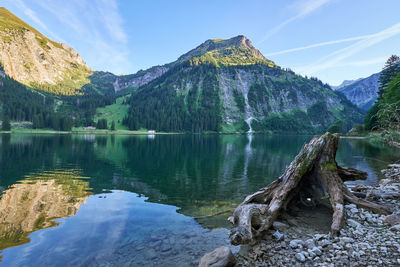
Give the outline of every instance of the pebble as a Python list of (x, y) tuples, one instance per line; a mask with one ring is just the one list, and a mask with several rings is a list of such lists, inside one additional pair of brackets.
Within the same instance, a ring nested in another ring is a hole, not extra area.
[(317, 247), (312, 248), (311, 250), (315, 255), (319, 256), (323, 255), (322, 254), (321, 250)]
[(303, 253), (296, 253), (295, 257), (298, 261), (303, 262), (307, 261), (306, 260), (306, 259)]

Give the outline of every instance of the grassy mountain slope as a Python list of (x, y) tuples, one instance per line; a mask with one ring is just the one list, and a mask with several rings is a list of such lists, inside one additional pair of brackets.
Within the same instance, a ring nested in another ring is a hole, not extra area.
[(4, 8), (0, 8), (0, 63), (3, 67), (6, 74), (18, 81), (33, 88), (46, 92), (59, 95), (78, 95), (83, 93), (80, 90), (82, 86), (90, 82), (88, 77), (92, 74), (91, 70), (75, 50), (68, 46), (51, 40), (23, 21)]
[(117, 98), (115, 103), (104, 107), (101, 107), (96, 110), (96, 114), (94, 118), (95, 123), (96, 122), (101, 119), (106, 119), (108, 123), (108, 128), (110, 128), (113, 121), (115, 122), (115, 129), (118, 130), (127, 130), (126, 126), (122, 125), (122, 118), (126, 117), (128, 113), (129, 107), (128, 105), (124, 103), (127, 97), (128, 96), (123, 96), (125, 97), (121, 97)]

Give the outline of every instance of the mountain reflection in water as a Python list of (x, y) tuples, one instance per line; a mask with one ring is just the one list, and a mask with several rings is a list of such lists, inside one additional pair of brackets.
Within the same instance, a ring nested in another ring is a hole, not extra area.
[(88, 190), (88, 182), (81, 180), (80, 170), (56, 170), (37, 174), (27, 175), (24, 180), (19, 181), (3, 192), (0, 201), (0, 250), (10, 247), (24, 244), (30, 241), (28, 235), (37, 230), (55, 226), (59, 224), (53, 219), (60, 218), (67, 218), (75, 215), (82, 204), (84, 204), (89, 195)]

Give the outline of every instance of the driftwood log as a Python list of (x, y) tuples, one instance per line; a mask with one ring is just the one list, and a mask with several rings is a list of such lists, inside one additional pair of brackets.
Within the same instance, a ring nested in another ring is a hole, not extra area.
[(327, 205), (333, 209), (331, 232), (334, 236), (337, 236), (344, 224), (344, 205), (345, 201), (356, 204), (359, 207), (381, 214), (391, 214), (390, 210), (382, 206), (357, 197), (350, 191), (344, 183), (346, 181), (353, 180), (366, 179), (367, 174), (363, 172), (350, 168), (339, 167), (335, 159), (336, 153), (338, 146), (339, 136), (327, 133), (322, 136), (313, 138), (309, 143), (304, 145), (300, 152), (281, 176), (267, 187), (263, 188), (251, 195), (247, 196), (243, 202), (236, 208), (233, 215), (228, 219), (234, 226), (230, 233), (230, 242), (235, 245), (248, 243), (254, 240), (258, 237), (266, 230), (270, 228), (280, 213), (292, 205), (299, 203), (310, 206), (315, 205)]

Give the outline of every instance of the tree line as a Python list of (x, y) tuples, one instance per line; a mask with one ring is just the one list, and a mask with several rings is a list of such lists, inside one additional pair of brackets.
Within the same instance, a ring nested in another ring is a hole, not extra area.
[(400, 57), (396, 55), (392, 55), (386, 62), (380, 74), (379, 81), (378, 100), (367, 113), (365, 119), (364, 124), (366, 130), (400, 130)]
[(50, 128), (56, 130), (69, 131), (74, 127), (95, 125), (94, 118), (96, 112), (96, 108), (101, 107), (115, 103), (116, 96), (111, 89), (107, 89), (101, 94), (97, 92), (93, 85), (86, 86), (82, 89), (84, 93), (83, 95), (67, 96), (55, 96), (48, 93), (36, 91), (20, 83), (6, 75), (0, 76), (0, 120), (5, 121), (30, 121), (34, 129)]

